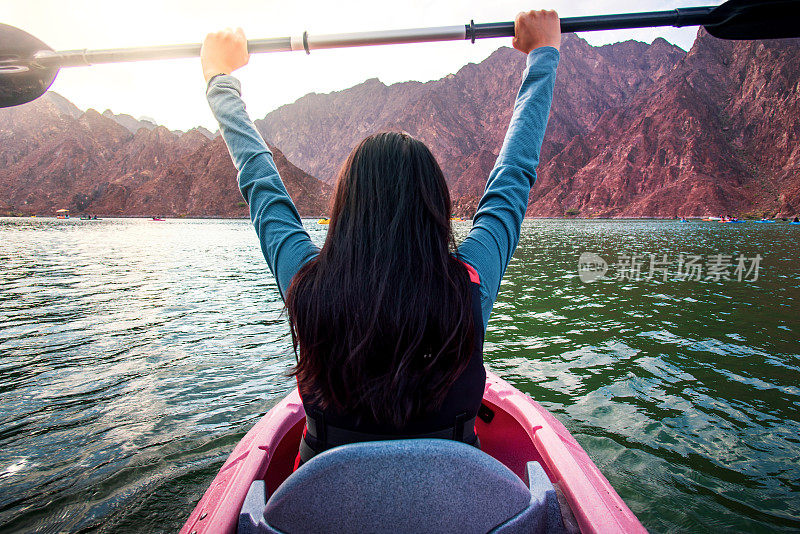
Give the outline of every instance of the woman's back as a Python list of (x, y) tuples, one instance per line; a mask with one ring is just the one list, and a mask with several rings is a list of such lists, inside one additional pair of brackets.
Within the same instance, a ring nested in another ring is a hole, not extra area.
[[(418, 395), (420, 406), (406, 421), (400, 422), (355, 409), (329, 407), (325, 408), (301, 394), (307, 417), (308, 426), (301, 445), (302, 460), (306, 461), (315, 454), (332, 447), (358, 441), (369, 441), (378, 439), (427, 437), (458, 440), (473, 445), (477, 445), (477, 438), (474, 431), (475, 419), (479, 412), (486, 379), (482, 356), (483, 342), (483, 331), (479, 327), (471, 338), (465, 363), (453, 372), (451, 383), (441, 387), (439, 398), (424, 394)], [(377, 371), (378, 376), (412, 376), (415, 370), (440, 374), (449, 369), (439, 363), (440, 370), (432, 357), (422, 353), (406, 368), (400, 367), (402, 374), (395, 372), (391, 361), (387, 361), (385, 367)], [(470, 296), (470, 322), (481, 325), (481, 311), (477, 273), (470, 267), (470, 280), (468, 284)], [(392, 401), (401, 397), (403, 392), (392, 391), (390, 383), (387, 408), (392, 409)], [(380, 353), (367, 353), (375, 360), (380, 360)], [(396, 406), (397, 413), (401, 411), (399, 402)], [(415, 365), (420, 366), (413, 370), (408, 368)]]
[(452, 256), (455, 248), (450, 222), (450, 197), (444, 175), (426, 145), (404, 133), (387, 132), (368, 137), (353, 150), (338, 178), (326, 241), (317, 257), (305, 264), (294, 276), (286, 300), (298, 362), (295, 373), (304, 402), (369, 425), (382, 424), (404, 429), (409, 422), (437, 409), (473, 354), (475, 326), (471, 311), (470, 279), (466, 267)]

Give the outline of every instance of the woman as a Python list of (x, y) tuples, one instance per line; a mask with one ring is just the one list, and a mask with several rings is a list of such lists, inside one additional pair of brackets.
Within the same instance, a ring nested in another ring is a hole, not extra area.
[(239, 186), (248, 206), (263, 252), (287, 307), (298, 362), (294, 370), (308, 418), (297, 463), (331, 447), (357, 441), (417, 437), (448, 438), (479, 445), (474, 426), (485, 384), (482, 351), (485, 328), (504, 273), (516, 247), (549, 114), (560, 44), (560, 23), (554, 11), (533, 11), (516, 16), (513, 46), (527, 55), (527, 64), (505, 141), (474, 217), (472, 230), (456, 251), (450, 224), (450, 198), (443, 174), (427, 146), (405, 134), (387, 132), (368, 137), (351, 152), (338, 177), (327, 238), (321, 251), (313, 245), (273, 163), (272, 155), (246, 113), (238, 80), (229, 74), (249, 61), (242, 29), (209, 34), (204, 41), (201, 58), (209, 102), (237, 169)]

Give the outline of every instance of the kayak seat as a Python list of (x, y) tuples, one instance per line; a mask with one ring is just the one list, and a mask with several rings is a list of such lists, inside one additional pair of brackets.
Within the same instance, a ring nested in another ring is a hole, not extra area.
[(356, 443), (334, 448), (315, 456), (295, 472), (267, 499), (263, 480), (252, 483), (239, 516), (238, 534), (391, 532), (487, 533), (540, 533), (565, 531), (555, 491), (539, 462), (528, 462), (528, 486), (503, 464), (472, 446), (451, 440), (431, 439), (413, 439)]

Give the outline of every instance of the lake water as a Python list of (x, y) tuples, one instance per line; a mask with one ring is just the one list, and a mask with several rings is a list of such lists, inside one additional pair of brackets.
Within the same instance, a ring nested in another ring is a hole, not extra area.
[[(531, 221), (525, 221), (520, 246), (509, 268), (487, 333), (486, 366), (541, 402), (565, 424), (647, 528), (654, 532), (787, 532), (800, 530), (800, 226), (658, 221)], [(0, 532), (177, 531), (239, 438), (294, 385), (285, 375), (293, 362), (290, 335), (275, 282), (267, 269), (249, 221), (0, 219)], [(612, 263), (604, 278), (586, 284), (578, 277), (578, 257), (587, 251)], [(314, 241), (322, 243), (327, 228), (305, 221)], [(676, 275), (679, 265), (701, 267), (700, 278)], [(462, 238), (471, 223), (455, 223)]]

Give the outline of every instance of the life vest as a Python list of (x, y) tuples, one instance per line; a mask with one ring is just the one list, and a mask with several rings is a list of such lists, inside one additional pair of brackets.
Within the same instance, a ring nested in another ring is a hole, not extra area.
[(428, 438), (451, 439), (473, 445), (480, 446), (475, 430), (475, 421), (479, 411), (485, 387), (486, 375), (483, 363), (483, 347), (484, 335), (482, 314), (480, 302), (480, 279), (476, 270), (471, 266), (463, 262), (469, 273), (472, 317), (475, 329), (473, 350), (467, 366), (452, 386), (437, 413), (427, 414), (411, 422), (404, 429), (395, 429), (375, 424), (357, 424), (351, 416), (328, 413), (303, 401), (306, 414), (306, 425), (294, 469), (315, 455), (330, 448), (355, 442), (397, 439)]

